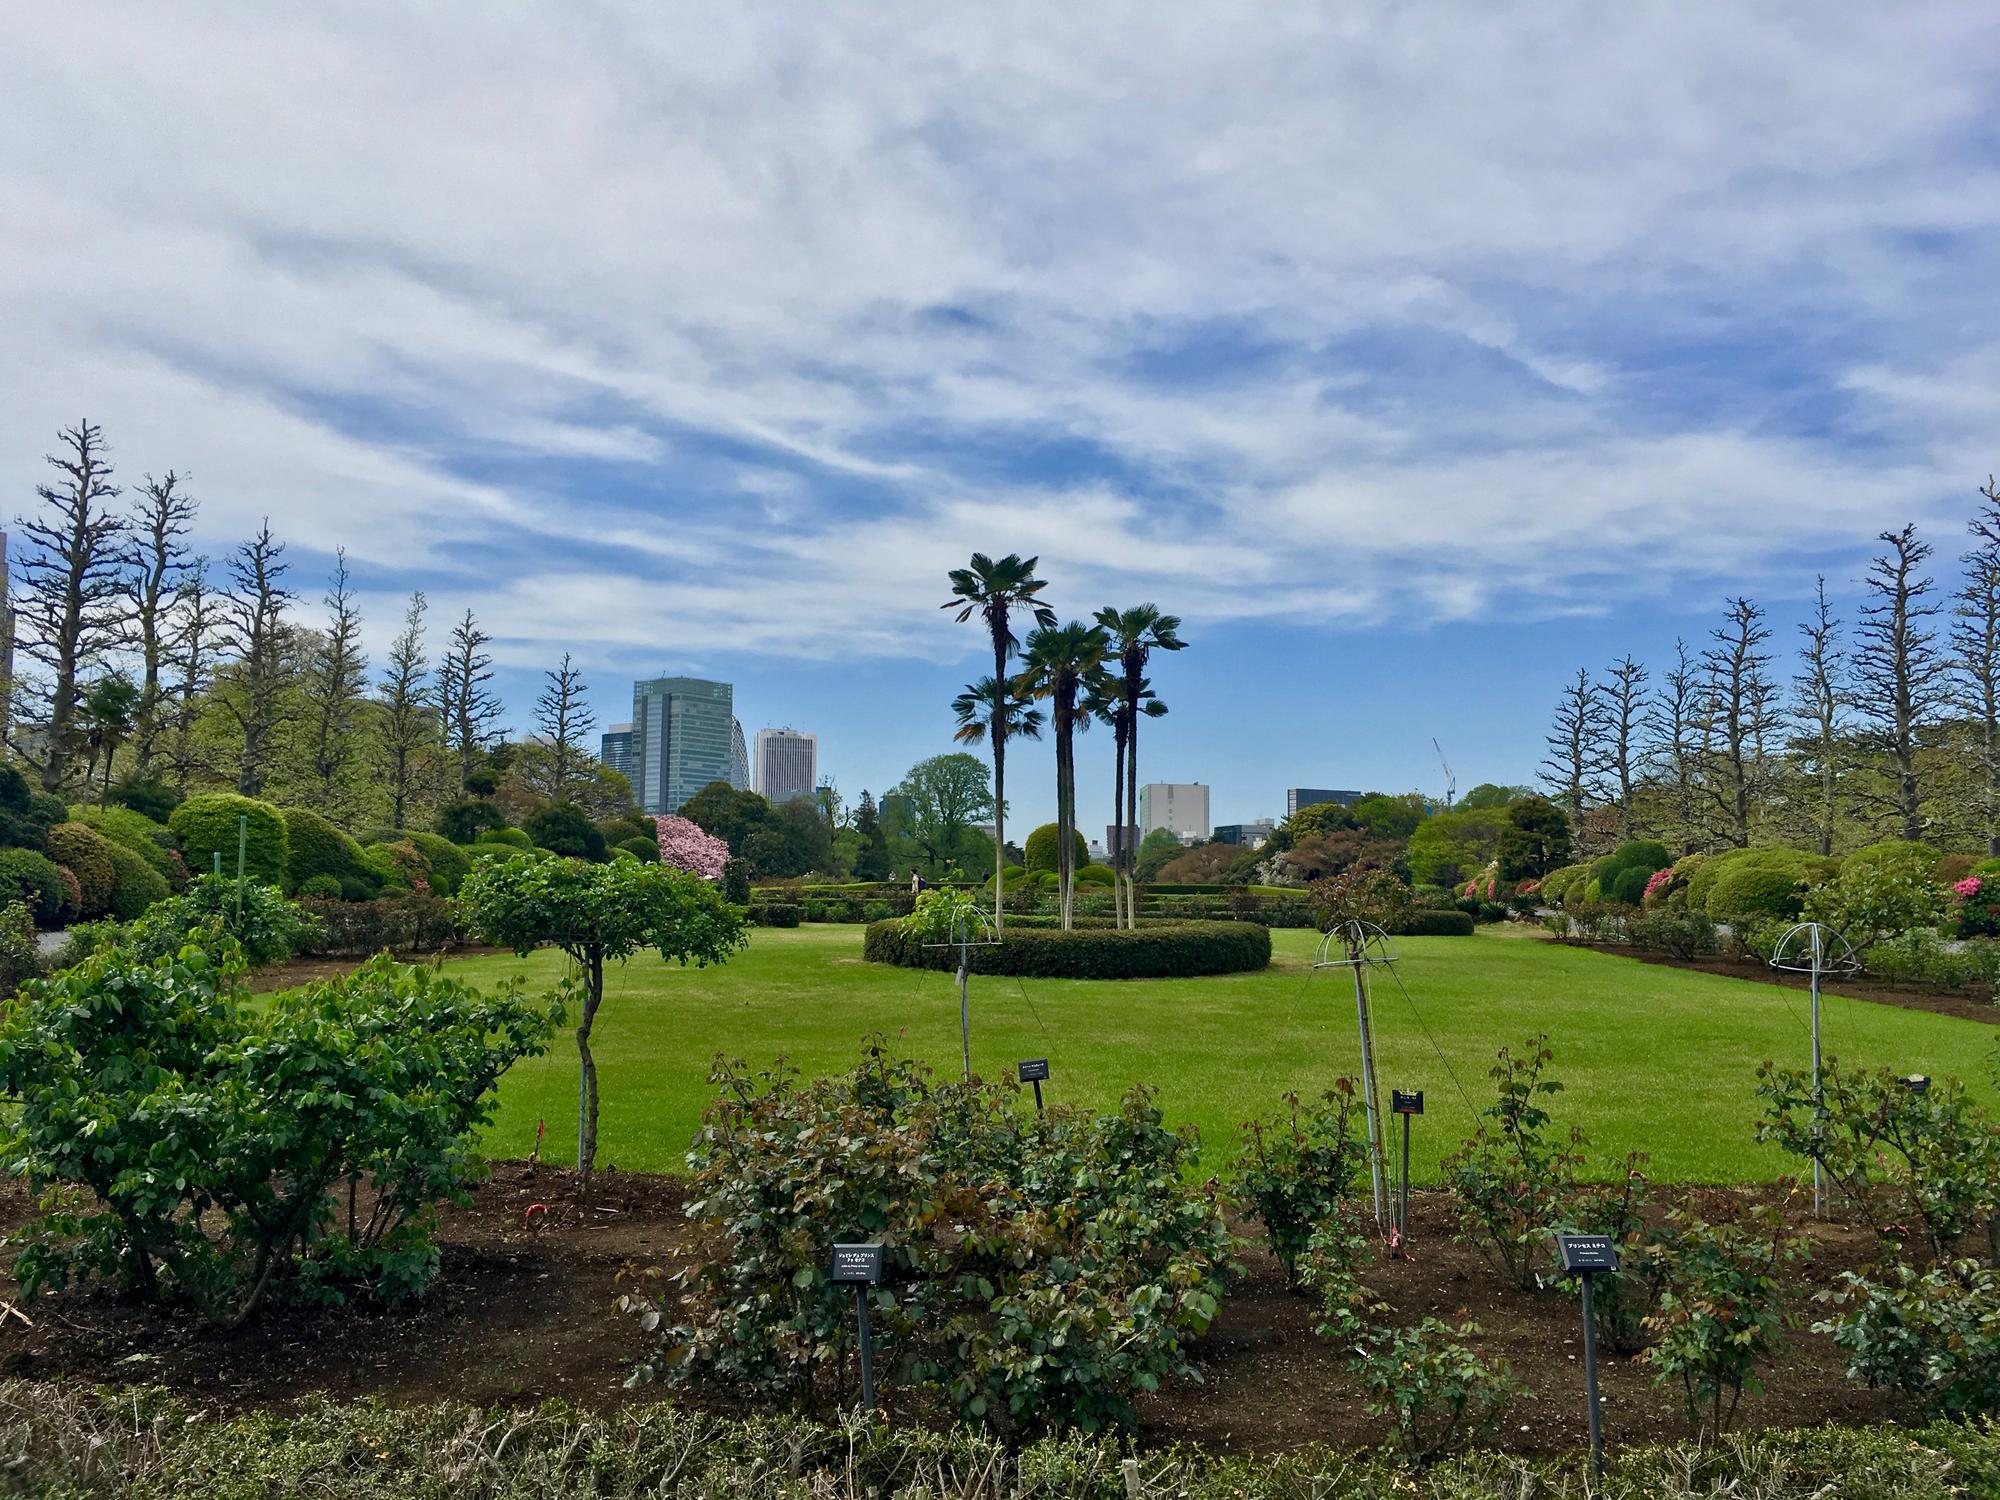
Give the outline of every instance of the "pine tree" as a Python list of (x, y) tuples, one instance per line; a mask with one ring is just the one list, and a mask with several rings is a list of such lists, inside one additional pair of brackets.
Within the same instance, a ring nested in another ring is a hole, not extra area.
[(426, 755), (436, 741), (436, 713), (427, 687), (428, 663), (424, 645), (424, 627), (427, 602), (421, 590), (412, 593), (401, 631), (392, 644), (384, 675), (377, 684), (380, 713), (379, 745), (390, 804), (391, 827), (405, 828)]
[(854, 877), (860, 881), (886, 881), (890, 874), (890, 859), (887, 839), (879, 817), (876, 803), (869, 792), (864, 788), (856, 811), (854, 828), (861, 840), (854, 867)]
[(257, 535), (240, 545), (230, 565), (232, 588), (224, 598), (225, 644), (235, 657), (221, 700), (239, 728), (242, 741), (237, 780), (239, 794), (261, 798), (281, 733), (291, 717), (287, 692), (296, 679), (291, 636), (283, 616), (294, 596), (280, 584), (290, 567), (280, 560), (286, 547), (273, 538), (267, 517)]
[(310, 721), (311, 740), (308, 759), (319, 811), (339, 819), (349, 803), (352, 777), (361, 757), (357, 731), (363, 716), (368, 662), (361, 643), (361, 618), (354, 599), (344, 548), (338, 550), (328, 593), (323, 598), (328, 611), (327, 626), (313, 648), (306, 673), (305, 695)]
[(439, 667), (439, 699), (444, 743), (456, 757), (457, 794), (461, 796), (483, 750), (498, 738), (496, 724), (503, 710), (499, 699), (488, 686), (493, 678), (491, 654), (485, 650), (491, 639), (480, 629), (470, 608), (452, 629), (448, 654)]
[(536, 733), (550, 756), (553, 801), (563, 802), (572, 800), (579, 782), (583, 781), (592, 758), (585, 742), (596, 721), (585, 701), (585, 684), (570, 655), (566, 652), (559, 667), (547, 674), (547, 684), (536, 704)]

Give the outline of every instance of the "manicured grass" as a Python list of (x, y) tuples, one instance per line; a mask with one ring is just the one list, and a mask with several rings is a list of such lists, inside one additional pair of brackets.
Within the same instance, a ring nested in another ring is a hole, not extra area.
[[(1398, 972), (1411, 1000), (1385, 975), (1373, 989), (1381, 1087), (1424, 1089), (1428, 1113), (1416, 1123), (1412, 1157), (1421, 1182), (1474, 1119), (1438, 1052), (1479, 1107), (1491, 1099), (1486, 1072), (1497, 1048), (1546, 1031), (1558, 1053), (1552, 1073), (1568, 1085), (1552, 1106), (1560, 1126), (1582, 1125), (1605, 1163), (1642, 1149), (1659, 1179), (1733, 1183), (1781, 1176), (1788, 1160), (1753, 1143), (1755, 1066), (1769, 1056), (1803, 1066), (1809, 1059), (1806, 997), (1797, 992), (1554, 945), (1519, 930), (1483, 929), (1473, 938), (1401, 939)], [(988, 1076), (1010, 1075), (1019, 1058), (1049, 1057), (1051, 1101), (1104, 1106), (1137, 1082), (1154, 1086), (1169, 1120), (1200, 1127), (1206, 1168), (1223, 1170), (1235, 1159), (1240, 1121), (1277, 1112), (1285, 1090), (1316, 1091), (1359, 1066), (1353, 993), (1347, 971), (1311, 972), (1315, 933), (1278, 930), (1272, 967), (1263, 973), (1187, 980), (1090, 982), (974, 977), (971, 990), (973, 1065)], [(865, 1034), (881, 1031), (944, 1072), (959, 1069), (958, 1009), (953, 978), (863, 963), (858, 925), (755, 930), (750, 947), (722, 969), (685, 970), (643, 957), (611, 972), (594, 1040), (603, 1094), (601, 1163), (676, 1172), (711, 1091), (705, 1076), (718, 1051), (767, 1067), (781, 1054), (809, 1075), (851, 1068)], [(1827, 999), (1822, 1012), (1827, 1052), (1853, 1062), (1976, 1080), (1981, 1099), (1994, 1102), (1991, 1071), (2000, 1028), (1857, 1000)], [(507, 1077), (489, 1151), (498, 1156), (525, 1156), (546, 1118), (545, 1159), (574, 1157), (577, 1061), (572, 1037), (561, 1034), (547, 1056), (522, 1063)], [(552, 982), (564, 960), (548, 952), (462, 960), (452, 967), (468, 979), (492, 983), (513, 972)]]

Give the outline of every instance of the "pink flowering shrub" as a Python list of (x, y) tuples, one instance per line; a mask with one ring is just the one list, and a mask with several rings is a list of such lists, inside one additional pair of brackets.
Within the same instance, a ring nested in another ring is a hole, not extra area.
[(720, 880), (731, 854), (727, 842), (707, 833), (689, 819), (674, 815), (658, 818), (656, 822), (661, 864), (711, 880)]
[(1642, 897), (1642, 903), (1648, 902), (1672, 883), (1675, 877), (1674, 869), (1670, 866), (1654, 872), (1647, 882)]
[(1961, 937), (1987, 937), (2000, 936), (2000, 881), (1977, 875), (1971, 875), (1953, 884), (1953, 909), (1957, 934)]
[(1983, 884), (1980, 876), (1969, 876), (1953, 885), (1954, 894), (1962, 901), (1969, 899), (1981, 892)]

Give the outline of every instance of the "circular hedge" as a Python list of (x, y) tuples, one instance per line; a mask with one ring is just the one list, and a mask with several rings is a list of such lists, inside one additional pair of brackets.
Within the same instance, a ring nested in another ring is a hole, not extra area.
[[(1262, 970), (1271, 962), (1270, 930), (1255, 923), (1227, 921), (1152, 922), (1133, 930), (1090, 926), (1069, 931), (1009, 925), (1000, 944), (970, 950), (970, 970), (976, 973), (1050, 978), (1109, 979), (1191, 977)], [(864, 934), (864, 957), (870, 961), (937, 970), (956, 969), (958, 949), (926, 947), (895, 918), (871, 923)]]
[(101, 918), (109, 913), (117, 877), (110, 841), (83, 823), (63, 822), (51, 827), (48, 837), (49, 854), (58, 866), (70, 869), (78, 883), (80, 894), (80, 915), (87, 919)]
[[(1032, 873), (1042, 871), (1054, 872), (1057, 868), (1060, 843), (1058, 825), (1051, 823), (1039, 826), (1032, 831), (1023, 847), (1025, 868)], [(1087, 844), (1081, 833), (1073, 831), (1074, 868), (1080, 869), (1088, 864), (1089, 858)]]
[(236, 871), (239, 818), (248, 818), (244, 872), (249, 878), (274, 886), (284, 885), (288, 861), (288, 833), (279, 809), (264, 801), (218, 792), (190, 798), (173, 811), (168, 825), (177, 840), (190, 873), (197, 875), (211, 873), (215, 854), (221, 853), (223, 874), (233, 877)]
[(115, 872), (108, 903), (108, 914), (117, 920), (128, 921), (135, 919), (154, 903), (167, 899), (171, 892), (168, 880), (137, 851), (114, 841), (107, 840), (106, 849)]
[(351, 878), (367, 879), (370, 874), (361, 845), (329, 820), (310, 809), (295, 806), (282, 809), (287, 835), (287, 871), (289, 888), (302, 891), (307, 882), (331, 878), (336, 894), (344, 880)]

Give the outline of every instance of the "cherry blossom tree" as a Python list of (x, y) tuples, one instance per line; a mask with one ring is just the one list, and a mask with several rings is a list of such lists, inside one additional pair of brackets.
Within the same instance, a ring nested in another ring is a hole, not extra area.
[(723, 839), (710, 835), (689, 819), (674, 815), (657, 818), (656, 822), (661, 863), (712, 881), (720, 880), (732, 851)]

